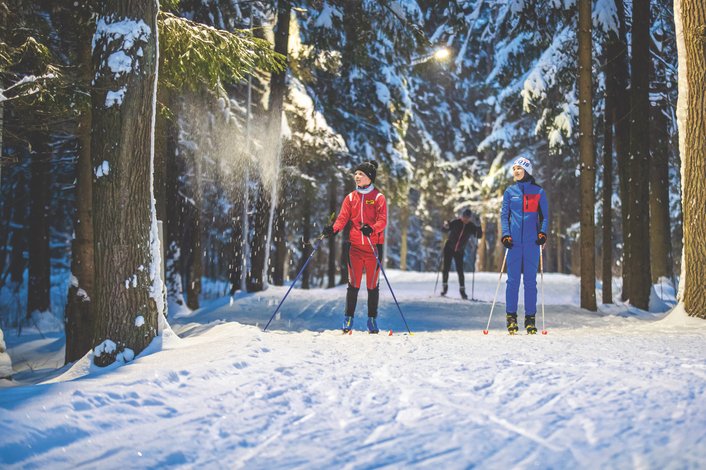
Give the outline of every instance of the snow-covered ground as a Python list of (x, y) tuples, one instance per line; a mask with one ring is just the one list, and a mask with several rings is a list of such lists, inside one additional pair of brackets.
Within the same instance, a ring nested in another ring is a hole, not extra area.
[[(472, 468), (704, 468), (706, 457), (706, 323), (675, 311), (671, 314), (632, 312), (621, 306), (602, 307), (597, 314), (578, 309), (579, 287), (575, 276), (545, 275), (547, 334), (508, 336), (504, 329), (504, 304), (497, 304), (489, 335), (483, 335), (498, 274), (477, 273), (472, 293), (480, 302), (461, 301), (452, 280), (450, 299), (433, 296), (435, 273), (406, 273), (390, 270), (388, 275), (413, 335), (409, 335), (383, 279), (381, 283), (380, 327), (394, 334), (369, 335), (364, 332), (365, 292), (361, 291), (355, 334), (340, 335), (345, 288), (293, 290), (267, 332), (261, 331), (287, 288), (271, 287), (267, 292), (220, 299), (196, 312), (169, 319), (175, 335), (166, 334), (157, 352), (142, 355), (129, 365), (96, 372), (85, 359), (68, 368), (55, 369), (63, 357), (61, 332), (24, 331), (21, 338), (6, 330), (6, 341), (18, 374), (0, 390), (0, 467), (5, 468)], [(504, 300), (504, 281), (499, 296)]]

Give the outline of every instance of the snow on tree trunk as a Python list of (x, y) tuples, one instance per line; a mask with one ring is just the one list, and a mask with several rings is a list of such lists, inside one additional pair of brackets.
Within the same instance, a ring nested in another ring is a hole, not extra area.
[(703, 184), (703, 179), (706, 172), (706, 96), (702, 90), (706, 90), (706, 4), (701, 0), (675, 0), (674, 6), (675, 30), (677, 40), (678, 58), (679, 93), (677, 115), (681, 159), (683, 215), (684, 219), (683, 228), (684, 235), (681, 279), (679, 291), (679, 298), (688, 314), (706, 319), (706, 290), (702, 287), (706, 276), (706, 219), (703, 214), (706, 203), (706, 191)]
[(595, 279), (595, 231), (594, 214), (595, 192), (595, 175), (596, 169), (593, 138), (592, 95), (592, 66), (591, 11), (591, 0), (579, 0), (579, 30), (578, 34), (579, 46), (579, 124), (580, 128), (579, 143), (581, 169), (580, 184), (581, 189), (580, 198), (580, 224), (581, 228), (580, 247), (581, 282), (581, 307), (596, 312)]
[(629, 300), (632, 305), (644, 310), (648, 309), (651, 286), (650, 265), (649, 212), (649, 170), (650, 166), (649, 119), (650, 112), (649, 99), (649, 84), (650, 62), (649, 50), (650, 40), (649, 32), (650, 18), (649, 1), (634, 1), (633, 5), (631, 74), (630, 152), (628, 193), (629, 197), (628, 214), (629, 214), (628, 231), (629, 246), (626, 266), (629, 271)]
[(125, 362), (131, 360), (144, 349), (158, 333), (161, 296), (153, 293), (158, 277), (159, 252), (153, 246), (156, 223), (152, 193), (152, 155), (153, 149), (155, 85), (157, 68), (157, 39), (156, 18), (159, 4), (155, 1), (109, 0), (101, 3), (93, 43), (94, 85), (92, 94), (93, 124), (92, 154), (95, 179), (93, 199), (94, 203), (95, 256), (96, 270), (94, 308), (96, 319), (94, 338), (94, 364), (105, 367), (117, 360)]

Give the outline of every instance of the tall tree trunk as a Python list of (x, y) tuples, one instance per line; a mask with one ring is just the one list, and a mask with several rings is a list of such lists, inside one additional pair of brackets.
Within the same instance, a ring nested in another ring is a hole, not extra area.
[(662, 277), (669, 278), (672, 270), (669, 262), (671, 246), (669, 206), (669, 178), (668, 157), (669, 153), (668, 130), (668, 124), (665, 114), (664, 103), (660, 102), (654, 109), (652, 117), (652, 129), (650, 133), (654, 142), (651, 160), (650, 177), (650, 234), (651, 270), (652, 282), (656, 283)]
[[(66, 336), (65, 363), (75, 362), (91, 349), (94, 326), (94, 316), (92, 312), (92, 299), (94, 292), (95, 266), (94, 261), (94, 241), (92, 201), (93, 170), (91, 156), (91, 131), (92, 111), (90, 106), (86, 106), (78, 117), (78, 141), (79, 149), (77, 166), (76, 203), (76, 210), (74, 222), (74, 239), (72, 243), (72, 258), (71, 265), (72, 281), (69, 288), (65, 313), (65, 332)], [(86, 40), (79, 49), (81, 77), (85, 83), (90, 83), (91, 71), (91, 54), (90, 41)]]
[(27, 307), (26, 312), (28, 320), (34, 311), (43, 312), (50, 310), (50, 264), (49, 225), (50, 187), (50, 169), (51, 147), (49, 143), (50, 136), (43, 132), (34, 134), (33, 140), (36, 145), (32, 151), (31, 166), (29, 237), (29, 245)]
[(626, 265), (631, 242), (629, 235), (629, 191), (628, 187), (629, 175), (630, 143), (630, 98), (628, 84), (627, 25), (623, 0), (615, 0), (619, 20), (617, 37), (610, 36), (608, 43), (608, 62), (611, 66), (612, 75), (615, 84), (614, 105), (615, 147), (619, 181), (619, 192), (621, 203), (622, 242), (623, 247), (622, 268), (622, 275), (623, 283), (621, 297), (623, 301), (628, 301), (629, 285), (629, 270)]
[[(101, 3), (97, 21), (98, 29), (94, 37), (93, 137), (91, 147), (96, 179), (93, 192), (96, 278), (94, 304), (96, 319), (94, 338), (94, 364), (104, 367), (118, 360), (130, 361), (146, 347), (158, 333), (158, 317), (162, 292), (154, 292), (160, 281), (154, 277), (158, 273), (159, 253), (152, 249), (156, 224), (153, 215), (151, 170), (157, 65), (157, 23), (158, 3), (154, 0), (107, 0)], [(109, 65), (109, 57), (120, 50), (131, 67), (126, 71), (114, 72)], [(121, 26), (127, 21), (130, 25), (130, 40), (123, 36)]]
[[(259, 193), (259, 200), (258, 209), (268, 210), (255, 219), (261, 224), (256, 226), (256, 234), (265, 239), (256, 241), (261, 252), (258, 256), (253, 249), (252, 276), (257, 290), (262, 290), (266, 285), (268, 276), (271, 272), (271, 266), (267, 266), (271, 247), (270, 233), (273, 213), (269, 211), (276, 211), (276, 207), (270, 207), (278, 202), (276, 195), (278, 186), (282, 143), (282, 116), (284, 99), (287, 91), (285, 71), (272, 73), (270, 83), (268, 130), (269, 141), (265, 147), (265, 159), (261, 164), (261, 176), (267, 175), (262, 181), (262, 189)], [(289, 0), (278, 0), (274, 50), (286, 57), (288, 52), (289, 30), (291, 15), (291, 5)]]
[(257, 186), (257, 191), (255, 195), (255, 209), (253, 217), (253, 232), (251, 244), (251, 265), (248, 273), (246, 282), (248, 292), (257, 292), (264, 290), (264, 280), (263, 276), (264, 272), (266, 254), (265, 250), (269, 249), (267, 242), (267, 227), (269, 216), (271, 194), (263, 184), (259, 183)]
[(399, 221), (400, 227), (400, 271), (407, 271), (407, 262), (408, 246), (407, 242), (409, 225), (409, 207), (406, 200), (401, 204), (400, 211), (400, 217)]
[(612, 92), (608, 90), (611, 85), (611, 80), (608, 76), (606, 80), (604, 130), (603, 169), (602, 208), (602, 218), (603, 222), (602, 231), (602, 244), (603, 248), (602, 257), (602, 304), (612, 304), (612, 264), (613, 260), (612, 255), (612, 197), (613, 187), (612, 183), (613, 177), (613, 113)]
[[(328, 238), (328, 249), (329, 253), (327, 275), (328, 273), (328, 283), (327, 287), (330, 288), (335, 287), (336, 283), (336, 237), (332, 236)], [(329, 213), (336, 213), (338, 209), (338, 203), (337, 192), (338, 180), (335, 173), (331, 175), (329, 187)]]
[(230, 294), (232, 297), (241, 286), (241, 280), (243, 275), (242, 268), (244, 240), (243, 235), (241, 218), (243, 210), (242, 206), (243, 202), (237, 195), (238, 187), (233, 188), (232, 197), (235, 202), (231, 207), (230, 222), (232, 235), (229, 244), (229, 281), (231, 285)]
[(629, 185), (629, 245), (627, 264), (629, 271), (629, 298), (632, 305), (644, 310), (648, 310), (651, 285), (650, 267), (649, 210), (649, 174), (650, 166), (649, 143), (649, 86), (650, 58), (649, 54), (650, 38), (649, 34), (650, 16), (649, 1), (633, 1), (631, 76), (631, 109)]
[(186, 295), (186, 304), (191, 311), (200, 308), (200, 295), (202, 290), (203, 262), (204, 256), (202, 242), (202, 195), (200, 155), (193, 155), (193, 176), (194, 180), (190, 186), (192, 191), (190, 200), (185, 202), (185, 223), (182, 229), (184, 234), (183, 245), (186, 253), (183, 259), (184, 290)]
[(271, 264), (272, 266), (272, 281), (274, 285), (281, 286), (284, 284), (285, 270), (285, 261), (287, 252), (286, 235), (286, 214), (284, 206), (284, 202), (286, 199), (286, 193), (283, 182), (280, 191), (279, 202), (275, 212), (275, 216), (273, 230), (274, 254)]
[[(486, 216), (481, 216), (480, 221), (482, 231), (482, 235), (478, 243), (478, 259), (476, 265), (479, 271), (488, 271), (490, 270), (487, 264), (487, 234), (488, 220)], [(438, 251), (441, 253), (441, 250)]]
[(564, 259), (564, 254), (565, 240), (563, 232), (562, 220), (562, 216), (561, 211), (555, 210), (556, 242), (556, 260), (557, 272), (562, 273), (566, 273), (566, 267)]
[(682, 187), (684, 244), (679, 298), (688, 314), (706, 319), (706, 290), (703, 283), (706, 278), (706, 222), (704, 215), (704, 207), (706, 207), (706, 192), (703, 181), (706, 170), (706, 96), (703, 91), (706, 90), (706, 4), (700, 0), (675, 0), (676, 35), (679, 58), (679, 96), (677, 110), (677, 117), (679, 129), (679, 146), (682, 159)]
[[(164, 239), (165, 245), (165, 285), (168, 304), (182, 306), (186, 304), (183, 293), (184, 289), (182, 275), (183, 239), (184, 215), (187, 203), (182, 188), (179, 177), (184, 171), (183, 156), (177, 154), (176, 144), (178, 132), (178, 122), (171, 120), (164, 123), (168, 130), (167, 147), (165, 155), (165, 192), (171, 196), (165, 199), (165, 235)], [(182, 113), (184, 108), (180, 106), (177, 111), (177, 103), (170, 102), (177, 112)]]
[(594, 217), (595, 195), (595, 161), (593, 137), (592, 94), (592, 78), (591, 0), (579, 0), (579, 30), (578, 34), (579, 44), (579, 117), (580, 133), (579, 137), (580, 167), (581, 174), (580, 179), (581, 195), (580, 199), (581, 211), (580, 217), (581, 237), (580, 253), (581, 265), (581, 307), (593, 311), (597, 310), (595, 291), (595, 228)]
[[(303, 217), (302, 226), (303, 230), (302, 237), (302, 256), (299, 265), (299, 270), (302, 267), (311, 254), (312, 246), (310, 242), (311, 236), (311, 216), (312, 208), (311, 204), (305, 204), (303, 208)], [(310, 289), (310, 282), (311, 262), (302, 274), (302, 289)], [(306, 202), (311, 200), (313, 191), (309, 182), (305, 182), (306, 186), (304, 192)]]

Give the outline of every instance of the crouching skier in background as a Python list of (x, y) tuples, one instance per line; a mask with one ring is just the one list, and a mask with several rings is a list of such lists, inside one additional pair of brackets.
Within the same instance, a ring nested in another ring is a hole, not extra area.
[(333, 225), (324, 227), (323, 236), (330, 237), (344, 229), (348, 222), (352, 222), (347, 260), (349, 282), (346, 299), (346, 308), (342, 332), (347, 333), (352, 330), (355, 310), (363, 273), (365, 271), (368, 294), (368, 320), (367, 324), (369, 332), (375, 334), (379, 332), (376, 320), (378, 311), (379, 293), (379, 269), (375, 255), (381, 256), (384, 239), (384, 231), (387, 221), (387, 210), (385, 196), (374, 185), (378, 163), (370, 160), (355, 167), (354, 174), (356, 189), (344, 198), (337, 218)]
[(461, 217), (450, 221), (444, 221), (441, 231), (449, 233), (448, 238), (444, 245), (443, 254), (442, 283), (442, 290), (441, 295), (444, 296), (448, 293), (448, 280), (450, 267), (452, 259), (454, 260), (459, 282), (459, 290), (462, 299), (468, 299), (465, 289), (465, 284), (463, 260), (466, 246), (471, 236), (478, 238), (482, 237), (482, 229), (471, 222), (472, 213), (470, 209), (465, 209), (462, 213)]
[(512, 162), (512, 171), (515, 182), (504, 191), (501, 213), (502, 235), (501, 241), (508, 251), (507, 256), (508, 276), (506, 294), (506, 311), (507, 327), (510, 334), (518, 332), (517, 318), (520, 278), (522, 274), (524, 285), (525, 328), (528, 334), (536, 334), (535, 320), (537, 297), (537, 285), (536, 278), (541, 254), (540, 247), (547, 241), (548, 213), (548, 204), (545, 192), (535, 181), (532, 175), (532, 163), (527, 158), (521, 157)]

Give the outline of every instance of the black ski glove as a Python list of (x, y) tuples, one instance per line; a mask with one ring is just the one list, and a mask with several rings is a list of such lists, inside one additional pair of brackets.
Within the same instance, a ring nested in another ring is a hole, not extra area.
[(365, 224), (361, 227), (361, 231), (363, 235), (368, 237), (372, 235), (374, 231), (374, 230), (370, 225), (366, 224)]
[(512, 248), (513, 247), (513, 243), (512, 238), (510, 235), (507, 235), (501, 238), (501, 240), (503, 245), (508, 249)]
[(326, 238), (328, 238), (335, 235), (336, 233), (333, 228), (333, 225), (328, 225), (324, 227), (322, 231), (322, 235)]
[(537, 237), (536, 244), (541, 246), (545, 244), (547, 240), (547, 237), (545, 233), (541, 232), (539, 232)]

